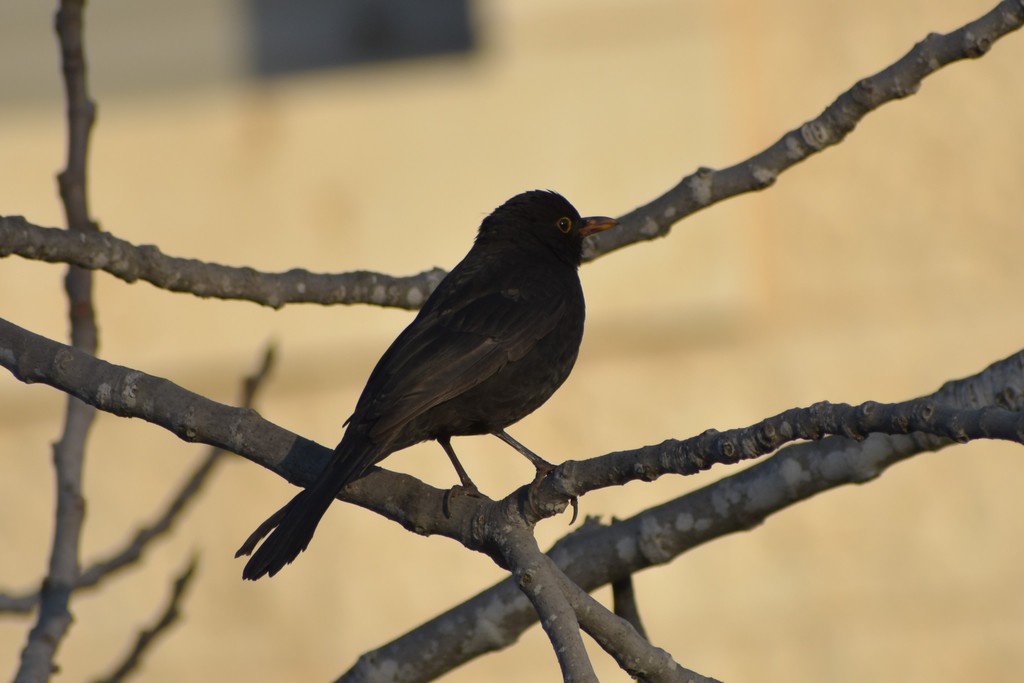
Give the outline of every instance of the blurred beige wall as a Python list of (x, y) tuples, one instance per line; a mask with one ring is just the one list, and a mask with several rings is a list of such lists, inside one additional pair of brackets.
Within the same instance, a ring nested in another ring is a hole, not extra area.
[[(534, 187), (558, 189), (584, 212), (618, 215), (656, 196), (701, 165), (725, 167), (759, 151), (815, 114), (857, 80), (890, 64), (930, 31), (949, 31), (992, 8), (994, 0), (835, 3), (795, 0), (774, 3), (578, 0), (558, 2), (492, 0), (474, 6), (482, 44), (470, 55), (325, 72), (260, 84), (234, 78), (229, 56), (211, 55), (209, 80), (137, 93), (104, 80), (104, 64), (130, 74), (134, 54), (93, 43), (92, 78), (100, 109), (90, 158), (92, 211), (105, 230), (135, 243), (156, 243), (168, 254), (273, 271), (296, 267), (335, 272), (364, 267), (399, 274), (453, 265), (465, 254), (481, 216), (512, 194)], [(957, 64), (927, 79), (918, 95), (871, 114), (844, 143), (784, 174), (773, 189), (706, 210), (679, 225), (669, 238), (616, 253), (581, 270), (589, 304), (588, 332), (574, 376), (548, 404), (511, 431), (550, 459), (578, 458), (752, 422), (783, 409), (816, 401), (902, 400), (977, 371), (1023, 347), (1024, 167), (1024, 35), (1010, 35), (980, 61)], [(1022, 455), (1019, 446), (979, 444), (916, 458), (866, 486), (836, 491), (778, 515), (755, 531), (721, 540), (637, 577), (651, 638), (689, 667), (727, 681), (1014, 681), (1024, 667)], [(445, 540), (418, 538), (357, 508), (335, 505), (300, 561), (273, 580), (244, 585), (232, 553), (253, 527), (294, 493), (288, 484), (235, 458), (224, 466), (170, 539), (154, 545), (145, 562), (74, 602), (75, 626), (59, 657), (65, 680), (86, 680), (104, 672), (163, 605), (172, 577), (195, 552), (202, 562), (181, 622), (147, 660), (141, 680), (331, 680), (358, 657), (502, 578), (501, 570)], [(280, 361), (258, 407), (265, 417), (324, 444), (334, 443), (373, 363), (411, 314), (367, 307), (270, 309), (172, 294), (98, 274), (95, 283), (104, 359), (165, 377), (218, 400), (235, 401), (238, 382), (270, 339), (279, 345)], [(59, 434), (63, 397), (45, 386), (27, 387), (0, 373), (0, 587), (25, 588), (40, 577), (46, 562), (52, 499), (49, 445)], [(103, 555), (162, 507), (170, 488), (204, 452), (144, 423), (101, 416), (93, 430), (86, 472), (85, 562)], [(54, 176), (63, 163), (64, 129), (49, 11), (19, 1), (29, 27), (19, 34), (20, 56), (52, 81), (39, 98), (0, 103), (0, 214), (22, 214), (39, 225), (61, 225)], [(66, 338), (60, 267), (9, 258), (0, 263), (0, 315), (35, 332)], [(556, 680), (558, 666), (536, 627), (510, 650), (464, 666), (446, 681)], [(529, 467), (495, 439), (463, 439), (458, 450), (483, 491), (498, 497), (530, 479)], [(668, 480), (586, 496), (583, 514), (623, 517), (729, 473), (720, 469), (702, 477)], [(454, 478), (439, 447), (427, 443), (392, 457), (386, 464), (446, 487)], [(6, 617), (0, 622), (0, 671), (13, 671), (29, 622)], [(153, 22), (155, 50), (175, 50), (174, 26)], [(567, 517), (548, 521), (538, 530), (545, 545), (568, 532)], [(602, 681), (627, 679), (594, 647)], [(89, 30), (113, 19), (100, 2), (89, 4)], [(230, 2), (203, 20), (231, 22)]]

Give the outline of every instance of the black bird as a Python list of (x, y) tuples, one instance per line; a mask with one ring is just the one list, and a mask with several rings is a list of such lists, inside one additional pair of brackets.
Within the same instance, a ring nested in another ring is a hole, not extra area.
[(317, 479), (259, 527), (235, 554), (246, 555), (273, 529), (244, 567), (243, 578), (251, 580), (277, 573), (307, 547), (322, 516), (343, 487), (395, 451), (426, 440), (437, 440), (451, 459), (465, 488), (476, 490), (450, 445), (451, 436), (494, 434), (531, 459), (541, 475), (552, 467), (503, 431), (542, 405), (568, 377), (577, 357), (583, 333), (585, 305), (577, 270), (581, 262), (583, 237), (618, 224), (610, 217), (582, 217), (566, 199), (552, 191), (530, 191), (511, 198), (483, 220), (471, 250), (430, 295), (416, 317), (384, 353), (370, 376), (331, 460)]

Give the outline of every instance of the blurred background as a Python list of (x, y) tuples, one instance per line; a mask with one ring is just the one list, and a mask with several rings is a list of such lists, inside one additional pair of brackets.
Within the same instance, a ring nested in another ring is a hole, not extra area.
[[(155, 243), (168, 254), (271, 271), (373, 269), (401, 275), (454, 264), (466, 253), (481, 217), (514, 193), (533, 188), (556, 188), (585, 213), (618, 215), (655, 197), (702, 164), (719, 168), (743, 160), (815, 115), (857, 80), (894, 62), (930, 31), (947, 32), (991, 10), (994, 0), (833, 3), (648, 0), (403, 1), (109, 0), (86, 7), (89, 83), (99, 107), (90, 160), (91, 210), (106, 231), (137, 244)], [(978, 62), (955, 64), (926, 80), (919, 94), (870, 115), (844, 143), (785, 173), (770, 190), (730, 201), (687, 219), (666, 239), (625, 249), (581, 269), (589, 307), (588, 331), (574, 375), (547, 405), (510, 431), (550, 460), (578, 458), (750, 423), (787, 408), (819, 401), (902, 401), (979, 370), (1023, 347), (1024, 179), (1024, 35), (1010, 35)], [(865, 486), (834, 491), (636, 577), (642, 612), (651, 638), (688, 667), (726, 681), (1012, 681), (1024, 666), (1022, 464), (1019, 446), (979, 443), (914, 458)], [(233, 551), (257, 524), (294, 494), (290, 485), (240, 458), (229, 458), (171, 537), (154, 545), (143, 563), (73, 601), (74, 628), (58, 654), (64, 680), (89, 680), (107, 671), (162, 608), (172, 579), (196, 552), (201, 563), (179, 623), (147, 660), (139, 680), (330, 680), (373, 649), (504, 577), (487, 559), (441, 539), (423, 539), (352, 505), (332, 508), (307, 553), (274, 580), (243, 584)], [(229, 403), (270, 340), (280, 359), (257, 407), (268, 420), (333, 446), (371, 367), (412, 313), (368, 307), (291, 306), (280, 311), (159, 291), (98, 274), (95, 281), (102, 356)], [(52, 3), (5, 0), (0, 36), (0, 209), (42, 225), (63, 225), (54, 176), (63, 167), (66, 136)], [(0, 587), (27, 590), (44, 575), (54, 499), (49, 446), (59, 435), (64, 395), (0, 375)], [(204, 451), (143, 422), (99, 416), (87, 459), (83, 562), (105, 555), (156, 514)], [(0, 263), (0, 315), (37, 333), (67, 339), (62, 267), (10, 258)], [(452, 672), (449, 681), (557, 680), (558, 665), (536, 626), (515, 646)], [(530, 466), (495, 439), (472, 438), (456, 447), (482, 490), (499, 497), (532, 478)], [(624, 517), (728, 474), (720, 468), (702, 477), (674, 478), (586, 496), (582, 514)], [(455, 478), (440, 448), (426, 443), (391, 457), (386, 465), (447, 487)], [(0, 671), (14, 671), (31, 620), (0, 616)], [(571, 529), (565, 515), (538, 528), (545, 547)], [(627, 680), (606, 655), (592, 647), (602, 680)]]

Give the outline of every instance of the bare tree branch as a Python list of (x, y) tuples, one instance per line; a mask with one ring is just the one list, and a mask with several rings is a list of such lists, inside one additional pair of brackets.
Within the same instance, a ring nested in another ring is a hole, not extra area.
[[(767, 462), (722, 481), (730, 506), (712, 506), (696, 493), (588, 535), (630, 529), (624, 544), (603, 544), (615, 551), (596, 567), (592, 547), (585, 568), (575, 568), (570, 556), (565, 572), (588, 591), (595, 580), (606, 582), (672, 558), (694, 534), (725, 533), (757, 523), (768, 514), (825, 488), (872, 477), (908, 454), (976, 438), (1024, 439), (1024, 421), (1020, 407), (974, 407), (925, 399), (896, 404), (818, 405), (788, 411), (750, 427), (651, 446), (561, 466), (538, 487), (533, 506), (524, 504), (531, 491), (525, 486), (504, 499), (465, 501), (449, 518), (439, 514), (439, 492), (412, 479), (377, 469), (339, 496), (379, 512), (421, 534), (446, 534), (510, 567), (546, 627), (567, 680), (594, 680), (579, 637), (578, 624), (590, 625), (609, 646), (620, 622), (570, 585), (563, 585), (562, 600), (547, 590), (561, 580), (541, 558), (528, 529), (540, 519), (560, 512), (572, 497), (596, 488), (672, 473), (685, 474), (766, 454), (793, 440), (841, 434), (808, 447), (785, 448)], [(44, 381), (91, 405), (125, 416), (138, 416), (161, 425), (184, 438), (228, 447), (300, 484), (309, 483), (322, 464), (327, 450), (263, 420), (253, 411), (238, 411), (187, 392), (170, 382), (98, 360), (95, 355), (49, 341), (0, 320), (0, 362), (23, 381)], [(624, 217), (625, 228), (588, 248), (589, 259), (634, 242), (667, 234), (669, 227), (688, 214), (724, 198), (769, 186), (781, 172), (814, 153), (839, 142), (865, 114), (888, 101), (913, 94), (924, 77), (952, 61), (982, 55), (993, 41), (1024, 23), (1024, 8), (1018, 0), (1002, 2), (995, 10), (952, 34), (929, 36), (900, 61), (843, 94), (825, 112), (748, 161), (720, 172), (702, 169), (662, 197)], [(81, 198), (78, 225), (93, 230), (85, 202), (85, 137), (75, 137), (75, 121), (92, 120), (92, 107), (85, 91), (84, 71), (68, 56), (75, 45), (62, 32), (72, 133), (68, 169), (60, 178), (71, 227), (76, 196)], [(77, 575), (77, 537), (81, 517), (68, 502), (81, 504), (81, 491), (74, 488), (75, 462), (57, 452), (58, 476), (73, 495), (61, 496), (68, 524), (59, 517), (50, 577), (64, 578), (54, 568)], [(73, 270), (68, 279), (75, 346), (95, 339), (88, 283)], [(356, 294), (353, 301), (417, 307), (424, 297), (422, 282), (381, 285), (370, 273), (373, 291)], [(46, 621), (60, 630), (45, 659), (30, 658), (52, 667), (53, 655), (68, 624), (67, 597), (75, 582), (66, 582), (49, 598), (45, 585), (39, 623), (26, 647), (20, 679), (49, 603), (64, 610)], [(676, 670), (657, 666), (656, 649), (622, 631), (615, 646), (620, 663), (643, 661), (659, 676)], [(177, 291), (207, 286), (203, 279), (218, 273), (232, 284), (221, 288), (249, 299), (246, 280), (266, 277), (249, 269), (213, 270), (200, 263), (196, 282)], [(266, 295), (262, 303), (283, 306), (290, 291), (302, 290), (302, 273), (283, 290)], [(22, 220), (0, 219), (0, 229), (28, 230), (28, 242), (43, 235)], [(62, 12), (73, 30), (80, 19), (81, 2), (65, 2)], [(120, 243), (132, 264), (123, 273), (129, 274), (146, 249)], [(1007, 387), (996, 405), (1013, 404), (1020, 395)], [(552, 551), (561, 566), (560, 554), (583, 534), (571, 536)], [(74, 107), (73, 89), (78, 77), (85, 107)], [(749, 489), (751, 471), (760, 471), (766, 480)], [(75, 158), (81, 158), (81, 177), (71, 171)], [(67, 435), (71, 433), (73, 399), (69, 403)], [(536, 615), (508, 619), (528, 625)], [(72, 256), (78, 249), (69, 241), (64, 246)], [(474, 657), (463, 647), (457, 656)], [(501, 647), (493, 637), (486, 647)], [(57, 542), (64, 535), (75, 543)]]
[[(973, 377), (950, 383), (926, 399), (876, 409), (877, 403), (860, 407), (826, 406), (787, 412), (756, 426), (598, 457), (614, 465), (612, 479), (648, 478), (659, 471), (690, 471), (686, 464), (735, 458), (740, 453), (751, 454), (766, 444), (794, 440), (801, 434), (818, 438), (827, 432), (860, 435), (868, 424), (884, 433), (900, 435), (917, 428), (934, 429), (938, 435), (887, 437), (875, 433), (860, 443), (843, 437), (786, 448), (769, 460), (700, 491), (610, 527), (600, 542), (588, 543), (576, 557), (551, 553), (570, 578), (587, 590), (668, 559), (711, 538), (758, 524), (767, 515), (833, 486), (872, 479), (891, 464), (915, 453), (948, 445), (950, 432), (959, 440), (994, 437), (1021, 440), (1020, 412), (1024, 407), (1024, 352), (1020, 352)], [(113, 365), (0, 320), (0, 362), (22, 381), (42, 381), (118, 415), (140, 417), (165, 427), (187, 441), (199, 440), (233, 450), (300, 485), (311, 483), (331, 451), (265, 421), (253, 411), (228, 407), (187, 391), (169, 381)], [(444, 492), (397, 473), (376, 469), (344, 490), (340, 498), (375, 511), (422, 535), (444, 535), (501, 560), (494, 539), (507, 531), (509, 518), (530, 525), (537, 520), (536, 506), (528, 504), (529, 484), (499, 501), (458, 498), (448, 517), (440, 513)], [(552, 513), (576, 486), (573, 472), (581, 472), (595, 482), (600, 479), (587, 460), (560, 465), (534, 492), (544, 514)], [(499, 646), (491, 628), (486, 638), (463, 640), (453, 655), (462, 661)], [(529, 615), (499, 615), (492, 601), (485, 611), (489, 618), (505, 625), (497, 631), (508, 636), (533, 622)], [(356, 666), (365, 675), (369, 660), (389, 661), (381, 649)], [(897, 416), (896, 423), (875, 424), (881, 415)], [(954, 428), (934, 423), (936, 415), (947, 417)], [(617, 556), (623, 547), (635, 548), (629, 559)], [(560, 548), (577, 548), (574, 534)], [(422, 669), (423, 676), (407, 680), (430, 680), (429, 666)], [(784, 432), (765, 430), (772, 424), (785, 425)], [(715, 505), (712, 498), (736, 502), (729, 506)], [(635, 472), (624, 466), (632, 457), (638, 466)], [(690, 461), (676, 457), (694, 448)], [(952, 406), (988, 406), (955, 411)], [(467, 633), (461, 628), (440, 633)], [(445, 639), (435, 631), (434, 643)], [(828, 424), (814, 425), (815, 417)], [(424, 626), (437, 629), (436, 621)]]
[[(69, 629), (72, 619), (69, 607), (70, 596), (79, 578), (79, 551), (85, 504), (82, 492), (82, 473), (86, 439), (95, 415), (95, 408), (68, 396), (63, 434), (53, 448), (57, 499), (54, 534), (47, 576), (42, 585), (37, 621), (29, 633), (15, 679), (16, 683), (48, 681), (55, 667), (54, 660), (58, 648)], [(62, 0), (56, 16), (56, 25), (61, 51), (67, 105), (68, 151), (66, 168), (57, 176), (69, 230), (80, 233), (94, 232), (97, 228), (89, 215), (86, 180), (89, 137), (95, 118), (95, 107), (88, 93), (83, 43), (82, 16), (84, 0)], [(98, 339), (92, 296), (92, 272), (71, 265), (65, 279), (65, 289), (68, 296), (72, 346), (95, 355)]]
[[(123, 547), (106, 558), (98, 560), (81, 572), (75, 591), (94, 587), (111, 574), (138, 561), (151, 542), (168, 532), (187, 507), (200, 491), (216, 465), (223, 457), (226, 451), (212, 447), (205, 457), (187, 478), (163, 512), (155, 522), (136, 531), (134, 535)], [(274, 346), (267, 346), (258, 369), (243, 380), (240, 401), (241, 407), (252, 408), (256, 394), (272, 368), (274, 356)], [(13, 595), (0, 592), (0, 613), (29, 613), (38, 603), (40, 590), (20, 595)]]
[[(24, 330), (7, 321), (0, 320), (0, 363), (25, 383), (43, 382), (54, 386), (99, 409), (123, 417), (138, 417), (163, 427), (187, 442), (201, 442), (237, 453), (259, 453), (295, 483), (309, 482), (325, 460), (316, 458), (317, 450), (323, 459), (330, 451), (263, 420), (254, 410), (229, 406), (188, 391), (168, 380), (109, 363), (74, 348)], [(304, 448), (312, 452), (313, 467), (303, 463), (310, 454), (304, 453), (302, 458), (288, 459), (289, 451)]]
[[(571, 580), (590, 592), (623, 576), (669, 562), (690, 549), (724, 535), (754, 528), (770, 515), (833, 487), (871, 480), (891, 465), (929, 449), (939, 448), (949, 443), (918, 435), (898, 437), (876, 435), (858, 443), (837, 436), (820, 442), (792, 445), (762, 463), (686, 495), (606, 527), (592, 521), (560, 541), (547, 553)], [(401, 683), (425, 683), (477, 657), (511, 646), (538, 620), (530, 603), (522, 599), (514, 582), (506, 579), (385, 645), (363, 654), (349, 670), (337, 679), (338, 683), (366, 683), (385, 680)], [(397, 661), (414, 663), (399, 677), (393, 677), (386, 663)], [(723, 501), (734, 501), (724, 509), (715, 505)]]
[[(913, 456), (950, 445), (950, 440), (921, 434), (894, 436), (875, 434), (860, 442), (838, 436), (788, 446), (763, 462), (700, 489), (605, 527), (590, 518), (578, 529), (561, 540), (547, 553), (568, 578), (588, 592), (647, 568), (669, 562), (688, 550), (723, 536), (755, 527), (769, 516), (834, 487), (871, 481), (891, 466)], [(381, 664), (398, 660), (415, 664), (395, 683), (422, 683), (480, 656), (512, 645), (537, 618), (512, 581), (506, 579), (393, 641), (361, 656), (351, 669), (338, 679), (339, 683), (380, 681), (388, 677)], [(1015, 411), (1024, 411), (1024, 351), (994, 364), (975, 376), (950, 382), (926, 398), (939, 403), (969, 407), (996, 406)]]
[(689, 215), (730, 197), (767, 188), (772, 185), (781, 173), (807, 158), (842, 141), (868, 113), (891, 101), (915, 94), (924, 78), (953, 62), (981, 57), (1002, 37), (1020, 28), (1024, 22), (1024, 3), (1019, 0), (1004, 0), (983, 16), (948, 34), (933, 33), (917, 44), (901, 59), (874, 75), (861, 80), (841, 95), (818, 116), (786, 134), (770, 147), (750, 158), (730, 167), (720, 170), (702, 167), (661, 196), (619, 218), (620, 227), (591, 237), (584, 260), (590, 260), (639, 241), (650, 240), (667, 235), (672, 225)]
[(502, 537), (502, 550), (507, 567), (512, 573), (512, 578), (534, 607), (543, 628), (550, 640), (561, 669), (563, 681), (567, 683), (586, 682), (597, 683), (598, 679), (585, 649), (575, 611), (569, 603), (565, 592), (557, 589), (559, 571), (540, 550), (534, 537), (527, 527), (520, 527)]
[[(480, 533), (472, 517), (484, 508), (488, 517), (520, 516), (528, 525), (563, 511), (574, 494), (633, 480), (649, 480), (667, 473), (690, 474), (718, 463), (732, 463), (769, 452), (788, 442), (837, 434), (861, 438), (870, 432), (898, 435), (917, 431), (962, 442), (992, 438), (1019, 441), (1024, 437), (1020, 407), (1008, 407), (1022, 381), (1024, 351), (985, 370), (1005, 380), (1005, 394), (995, 406), (961, 409), (932, 396), (896, 404), (865, 403), (860, 406), (821, 403), (809, 408), (792, 409), (754, 425), (724, 432), (710, 431), (683, 441), (669, 440), (658, 444), (558, 465), (538, 486), (525, 485), (500, 501), (459, 498), (448, 517), (439, 514), (442, 492), (429, 486), (415, 492), (391, 478), (399, 475), (379, 470), (346, 488), (340, 498), (370, 508), (422, 534), (442, 534), (458, 540), (471, 548), (495, 555), (491, 532)], [(235, 452), (303, 487), (312, 482), (332, 451), (262, 419), (255, 411), (224, 405), (184, 389), (170, 381), (106, 362), (0, 319), (0, 363), (22, 381), (47, 383), (107, 412), (126, 417), (139, 417), (165, 428), (188, 442), (199, 441)], [(379, 498), (370, 491), (386, 479), (391, 491)]]
[(651, 681), (655, 683), (720, 683), (715, 679), (706, 677), (680, 666), (668, 652), (651, 644), (632, 624), (614, 614), (574, 583), (552, 561), (553, 573), (557, 576), (561, 588), (576, 614), (583, 629), (633, 678), (639, 681)]
[(281, 273), (263, 273), (247, 267), (233, 267), (164, 255), (155, 245), (137, 246), (106, 233), (69, 234), (62, 230), (32, 225), (19, 216), (0, 217), (0, 256), (15, 254), (28, 258), (50, 262), (67, 262), (86, 268), (102, 270), (129, 283), (142, 280), (168, 291), (190, 293), (200, 297), (246, 300), (276, 308), (292, 303), (346, 304), (363, 303), (416, 310), (445, 275), (445, 271), (436, 267), (413, 276), (399, 277), (368, 271), (359, 271), (337, 274), (320, 274), (297, 268)]
[[(769, 148), (744, 161), (720, 171), (702, 167), (661, 196), (619, 218), (619, 228), (587, 238), (584, 260), (591, 260), (631, 244), (667, 235), (672, 225), (695, 212), (730, 197), (770, 187), (781, 173), (816, 153), (841, 142), (866, 115), (886, 103), (915, 94), (924, 78), (953, 62), (983, 56), (997, 40), (1024, 25), (1024, 4), (1019, 0), (1004, 0), (987, 14), (948, 34), (930, 34), (898, 61), (858, 83), (838, 97), (820, 115), (789, 132)], [(272, 273), (166, 256), (156, 246), (137, 246), (107, 234), (67, 235), (64, 231), (33, 225), (20, 216), (0, 216), (0, 257), (15, 254), (31, 259), (74, 264), (86, 268), (103, 270), (130, 283), (141, 279), (166, 290), (224, 299), (242, 299), (277, 308), (292, 303), (351, 304), (363, 303), (412, 309), (419, 307), (446, 272), (437, 268), (412, 276), (400, 277), (365, 271), (328, 275), (294, 269), (284, 273)]]
[(693, 474), (709, 469), (716, 464), (733, 464), (771, 453), (783, 445), (798, 440), (819, 440), (826, 436), (842, 436), (859, 441), (874, 433), (894, 435), (919, 432), (963, 443), (980, 438), (1024, 443), (1024, 412), (995, 407), (970, 409), (943, 405), (927, 399), (915, 399), (897, 404), (866, 403), (856, 406), (823, 402), (804, 408), (793, 408), (748, 427), (721, 432), (711, 430), (682, 441), (671, 439), (658, 444), (580, 461), (568, 461), (560, 465), (535, 490), (538, 507), (543, 513), (547, 504), (559, 512), (568, 501), (589, 491), (639, 480), (651, 481), (665, 474)]
[(171, 595), (166, 606), (157, 622), (152, 626), (140, 632), (132, 649), (126, 656), (123, 662), (108, 676), (97, 680), (96, 683), (120, 683), (138, 668), (145, 654), (151, 649), (157, 638), (166, 632), (178, 619), (180, 615), (180, 607), (184, 594), (194, 575), (197, 565), (197, 560), (193, 558), (185, 570), (174, 582)]

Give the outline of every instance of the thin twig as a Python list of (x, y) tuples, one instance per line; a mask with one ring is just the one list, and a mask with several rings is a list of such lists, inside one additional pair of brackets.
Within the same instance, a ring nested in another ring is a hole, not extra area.
[[(186, 479), (164, 511), (153, 523), (138, 530), (123, 547), (106, 558), (96, 561), (82, 572), (75, 587), (75, 591), (94, 587), (111, 574), (138, 561), (151, 542), (168, 532), (200, 490), (226, 451), (212, 447), (199, 464)], [(240, 401), (240, 405), (246, 408), (252, 408), (256, 394), (271, 370), (275, 353), (273, 346), (268, 346), (261, 359), (259, 368), (243, 380)], [(41, 593), (37, 590), (26, 594), (16, 595), (0, 593), (0, 613), (29, 613), (37, 604)]]
[(166, 379), (110, 363), (74, 348), (32, 333), (0, 318), (0, 363), (23, 381), (50, 384), (101, 410), (123, 417), (138, 417), (167, 429), (186, 442), (200, 442), (243, 455), (254, 452), (268, 454), (281, 468), (277, 471), (296, 483), (308, 484), (319, 471), (331, 450), (317, 445), (263, 419), (252, 409), (229, 406), (187, 390)]
[[(150, 542), (170, 530), (190, 502), (194, 500), (216, 465), (226, 453), (223, 449), (211, 448), (199, 464), (187, 478), (160, 517), (152, 524), (137, 531), (132, 540), (121, 550), (104, 560), (97, 561), (82, 573), (79, 588), (97, 584), (107, 575), (138, 560)], [(251, 374), (243, 379), (240, 404), (244, 409), (252, 408), (257, 393), (272, 368), (275, 354), (274, 346), (268, 346), (262, 355), (259, 367)]]
[(631, 625), (641, 637), (648, 638), (646, 631), (642, 623), (632, 575), (628, 575), (612, 582), (613, 613), (623, 619)]
[(183, 573), (178, 576), (174, 582), (171, 595), (166, 606), (161, 615), (154, 625), (140, 632), (132, 649), (126, 656), (121, 664), (109, 675), (96, 681), (96, 683), (119, 683), (127, 677), (138, 668), (147, 652), (152, 648), (158, 637), (164, 634), (178, 619), (180, 615), (180, 607), (185, 592), (189, 585), (197, 567), (197, 559), (193, 558)]
[[(63, 434), (53, 448), (57, 496), (52, 547), (47, 576), (42, 585), (37, 621), (29, 633), (14, 683), (47, 681), (54, 670), (56, 652), (73, 622), (68, 602), (79, 577), (79, 551), (85, 504), (82, 489), (82, 474), (86, 440), (96, 409), (70, 396), (67, 401)], [(83, 42), (82, 17), (84, 0), (62, 0), (56, 19), (56, 30), (59, 36), (67, 104), (68, 146), (67, 165), (57, 178), (69, 230), (87, 234), (97, 229), (89, 214), (86, 181), (89, 135), (95, 119), (95, 107), (88, 93)], [(68, 298), (72, 346), (95, 356), (98, 340), (92, 296), (92, 272), (71, 265), (64, 280)]]

